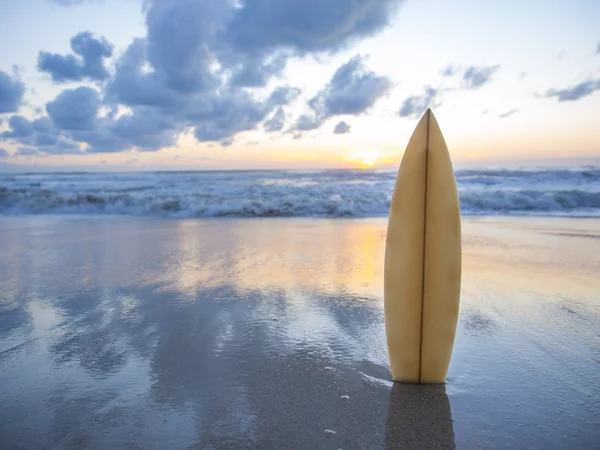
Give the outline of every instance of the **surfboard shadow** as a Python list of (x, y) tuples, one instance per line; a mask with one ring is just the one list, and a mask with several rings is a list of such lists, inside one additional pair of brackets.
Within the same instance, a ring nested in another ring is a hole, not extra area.
[(385, 449), (408, 449), (412, 448), (427, 449), (455, 449), (455, 438), (449, 401), (444, 384), (428, 385), (404, 384), (395, 382), (392, 388), (385, 430)]

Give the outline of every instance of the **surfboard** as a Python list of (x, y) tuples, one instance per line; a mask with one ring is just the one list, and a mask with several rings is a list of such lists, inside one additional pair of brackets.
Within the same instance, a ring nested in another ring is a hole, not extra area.
[(461, 278), (461, 227), (459, 203), (454, 171), (449, 153), (439, 125), (429, 108), (420, 120), (409, 141), (398, 171), (391, 202), (386, 241), (384, 280), (384, 308), (386, 335), (393, 381), (410, 383), (445, 383), (454, 343), (459, 309)]

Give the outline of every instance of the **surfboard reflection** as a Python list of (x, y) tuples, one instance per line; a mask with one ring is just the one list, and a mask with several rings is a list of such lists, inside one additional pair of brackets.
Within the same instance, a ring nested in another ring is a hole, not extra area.
[(455, 449), (455, 439), (449, 402), (444, 385), (425, 385), (394, 383), (391, 392), (388, 413), (386, 423), (385, 449), (408, 449), (412, 448), (427, 449)]

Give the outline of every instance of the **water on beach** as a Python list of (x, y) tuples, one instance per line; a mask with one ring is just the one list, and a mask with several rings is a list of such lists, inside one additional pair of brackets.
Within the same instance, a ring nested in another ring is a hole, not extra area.
[(0, 448), (488, 448), (594, 448), (600, 440), (600, 362), (600, 280), (600, 222), (596, 219), (524, 218), (464, 218), (464, 242), (463, 285), (457, 339), (446, 385), (420, 386), (391, 384), (383, 320), (383, 264), (386, 218), (342, 219), (178, 219), (72, 215), (24, 215), (0, 220)]

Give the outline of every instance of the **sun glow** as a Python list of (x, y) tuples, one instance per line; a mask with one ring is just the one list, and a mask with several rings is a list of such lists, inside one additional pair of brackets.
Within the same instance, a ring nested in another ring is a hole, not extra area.
[(375, 150), (365, 150), (361, 151), (356, 151), (349, 155), (348, 160), (357, 165), (361, 168), (369, 168), (383, 162), (383, 158), (384, 156), (382, 152)]

